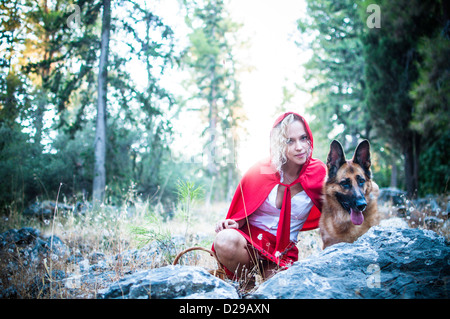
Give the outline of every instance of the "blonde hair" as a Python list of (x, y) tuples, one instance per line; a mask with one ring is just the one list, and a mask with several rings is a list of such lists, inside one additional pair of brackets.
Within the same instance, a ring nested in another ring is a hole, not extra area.
[[(279, 123), (272, 129), (270, 136), (270, 151), (271, 163), (275, 169), (279, 172), (281, 172), (283, 166), (287, 161), (286, 153), (287, 149), (287, 143), (288, 137), (287, 133), (289, 125), (295, 121), (299, 121), (305, 125), (301, 117), (294, 114), (289, 114)], [(308, 159), (310, 155), (312, 150), (311, 145), (311, 138), (312, 137), (308, 136), (308, 142), (310, 146), (310, 150), (308, 152)]]

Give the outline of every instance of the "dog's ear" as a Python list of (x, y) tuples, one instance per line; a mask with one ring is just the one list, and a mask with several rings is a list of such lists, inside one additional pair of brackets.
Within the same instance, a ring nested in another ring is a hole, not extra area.
[(368, 140), (362, 140), (364, 141), (360, 142), (355, 151), (352, 161), (357, 164), (361, 166), (363, 169), (368, 178), (371, 178), (371, 173), (370, 168), (371, 164), (370, 153), (370, 144)]
[(330, 150), (327, 158), (328, 178), (331, 179), (335, 177), (339, 169), (346, 161), (344, 151), (342, 146), (337, 140), (333, 140), (331, 144), (330, 145)]

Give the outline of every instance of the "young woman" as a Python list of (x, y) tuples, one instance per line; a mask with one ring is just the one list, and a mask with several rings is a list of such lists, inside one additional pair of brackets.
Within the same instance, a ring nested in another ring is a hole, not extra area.
[(285, 269), (298, 259), (298, 250), (296, 246), (298, 232), (317, 228), (320, 216), (322, 187), (326, 174), (326, 165), (319, 160), (312, 158), (313, 144), (313, 138), (309, 127), (303, 117), (293, 112), (287, 112), (279, 117), (275, 122), (270, 135), (271, 153), (270, 159), (262, 161), (256, 164), (244, 175), (237, 188), (230, 206), (226, 219), (218, 222), (215, 229), (217, 234), (213, 246), (220, 263), (224, 266), (230, 278), (238, 278), (242, 276), (242, 271), (249, 270), (256, 266), (260, 268), (263, 276), (267, 278), (272, 275), (274, 269), (280, 267)]

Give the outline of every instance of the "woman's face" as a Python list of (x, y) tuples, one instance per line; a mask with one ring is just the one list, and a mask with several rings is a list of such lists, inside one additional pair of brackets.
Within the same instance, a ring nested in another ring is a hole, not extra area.
[(287, 129), (287, 148), (286, 152), (287, 164), (290, 165), (295, 164), (300, 166), (304, 164), (308, 158), (310, 154), (310, 149), (311, 149), (307, 132), (306, 131), (303, 122), (296, 120), (289, 125)]

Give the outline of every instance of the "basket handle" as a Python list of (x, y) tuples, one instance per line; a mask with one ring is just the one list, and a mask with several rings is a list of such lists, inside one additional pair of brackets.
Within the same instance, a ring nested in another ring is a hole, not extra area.
[(223, 270), (223, 268), (216, 255), (214, 251), (198, 246), (194, 246), (196, 247), (191, 247), (186, 249), (182, 251), (178, 254), (173, 262), (173, 265), (176, 265), (181, 257), (186, 253), (190, 251), (197, 250), (201, 250), (207, 252), (213, 257), (214, 257), (218, 265), (219, 270)]

